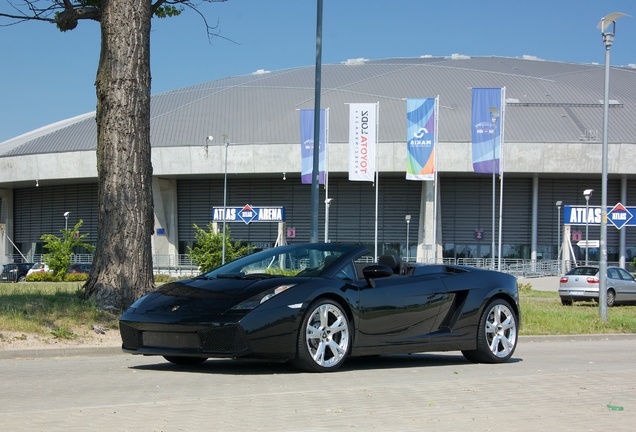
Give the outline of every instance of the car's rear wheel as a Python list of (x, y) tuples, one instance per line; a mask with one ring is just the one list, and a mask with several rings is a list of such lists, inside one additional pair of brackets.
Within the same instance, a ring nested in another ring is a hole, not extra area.
[(561, 297), (561, 299), (562, 305), (567, 306), (571, 306), (573, 303), (572, 299), (567, 297)]
[(614, 306), (615, 304), (615, 292), (613, 289), (609, 289), (607, 292), (607, 306), (610, 307)]
[(336, 370), (341, 366), (349, 354), (351, 338), (349, 321), (347, 315), (341, 306), (337, 302), (327, 299), (320, 299), (310, 305), (303, 319), (298, 333), (297, 346), (297, 356), (293, 363), (297, 367), (303, 370), (314, 372), (327, 372)]
[(207, 358), (196, 357), (178, 356), (163, 356), (166, 360), (174, 364), (180, 365), (191, 366), (199, 365), (207, 360)]
[(518, 332), (517, 319), (516, 315), (509, 303), (505, 300), (497, 298), (492, 300), (486, 307), (481, 317), (477, 334), (477, 349), (462, 351), (466, 359), (473, 362), (490, 363), (502, 363), (508, 361), (516, 348)]

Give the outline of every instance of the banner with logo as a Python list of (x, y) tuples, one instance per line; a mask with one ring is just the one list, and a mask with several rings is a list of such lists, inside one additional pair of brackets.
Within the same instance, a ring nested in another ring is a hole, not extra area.
[(349, 135), (349, 180), (354, 181), (374, 181), (376, 166), (376, 126), (377, 104), (373, 103), (360, 103), (356, 104), (350, 104)]
[[(302, 184), (312, 184), (314, 137), (314, 109), (301, 109), (300, 114), (301, 153), (301, 180)], [(320, 109), (320, 116), (319, 154), (319, 183), (324, 184), (325, 171), (324, 167), (325, 163), (325, 150), (326, 132), (325, 109)]]
[(502, 99), (503, 93), (501, 88), (474, 88), (472, 91), (472, 159), (474, 172), (479, 173), (500, 173), (501, 132), (502, 114)]
[(436, 120), (436, 114), (437, 98), (428, 98), (424, 99), (407, 99), (407, 168), (406, 179), (411, 180), (434, 180), (435, 168)]

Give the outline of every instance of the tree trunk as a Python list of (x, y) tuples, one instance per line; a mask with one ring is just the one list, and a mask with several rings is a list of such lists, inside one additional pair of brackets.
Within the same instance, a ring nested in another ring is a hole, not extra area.
[(102, 46), (96, 81), (97, 105), (97, 156), (99, 212), (97, 245), (90, 277), (84, 287), (86, 297), (94, 299), (98, 306), (125, 309), (139, 297), (154, 287), (152, 266), (151, 241), (154, 221), (152, 193), (152, 174), (150, 136), (150, 31), (152, 14), (150, 0), (107, 0), (102, 2), (101, 30), (102, 34)]

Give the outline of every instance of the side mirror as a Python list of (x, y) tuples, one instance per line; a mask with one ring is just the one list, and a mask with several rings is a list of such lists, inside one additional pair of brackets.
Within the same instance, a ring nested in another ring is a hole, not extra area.
[(394, 274), (392, 269), (388, 266), (382, 265), (371, 265), (363, 268), (363, 274), (366, 281), (371, 287), (375, 287), (374, 278), (380, 278), (392, 276)]

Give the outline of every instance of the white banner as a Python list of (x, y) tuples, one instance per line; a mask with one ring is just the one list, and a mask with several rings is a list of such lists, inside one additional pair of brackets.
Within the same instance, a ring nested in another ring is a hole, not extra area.
[(376, 166), (376, 118), (377, 104), (373, 103), (366, 103), (364, 104), (350, 104), (350, 111), (349, 152), (349, 181), (374, 181)]

